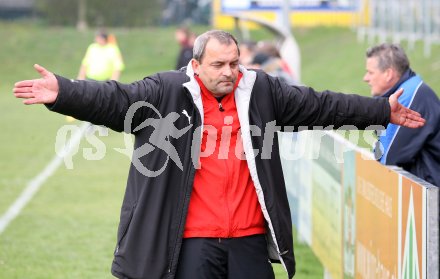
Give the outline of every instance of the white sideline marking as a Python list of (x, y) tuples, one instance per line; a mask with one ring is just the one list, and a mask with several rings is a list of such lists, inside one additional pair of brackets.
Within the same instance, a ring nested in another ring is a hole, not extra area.
[(26, 187), (21, 194), (15, 201), (8, 209), (4, 215), (0, 217), (0, 234), (5, 230), (12, 220), (16, 218), (21, 211), (32, 198), (42, 185), (56, 170), (62, 162), (64, 157), (71, 151), (72, 147), (76, 146), (84, 135), (86, 130), (92, 124), (86, 122), (81, 125), (80, 130), (73, 135), (71, 140), (66, 144), (60, 155), (56, 155), (46, 167), (35, 177), (28, 183)]

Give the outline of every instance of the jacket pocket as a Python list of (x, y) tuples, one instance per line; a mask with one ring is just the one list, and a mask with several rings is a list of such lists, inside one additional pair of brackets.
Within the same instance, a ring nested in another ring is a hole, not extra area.
[(128, 231), (131, 222), (133, 217), (136, 206), (136, 204), (135, 204), (130, 208), (122, 208), (120, 222), (117, 237), (117, 245), (115, 250), (115, 254), (118, 253), (122, 240), (124, 239)]

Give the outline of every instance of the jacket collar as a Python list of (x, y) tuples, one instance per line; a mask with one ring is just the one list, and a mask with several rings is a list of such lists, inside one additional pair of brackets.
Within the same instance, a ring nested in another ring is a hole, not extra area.
[(390, 97), (393, 93), (397, 91), (404, 82), (416, 75), (417, 74), (410, 69), (406, 70), (399, 80), (393, 87), (380, 97)]
[(182, 85), (186, 88), (187, 88), (193, 98), (193, 99), (196, 103), (196, 100), (200, 98), (201, 94), (200, 87), (196, 80), (194, 76), (194, 72), (191, 61), (190, 61), (187, 66), (186, 69), (186, 74), (189, 78), (190, 80)]
[[(249, 71), (243, 66), (239, 64), (239, 70), (243, 75), (234, 93), (238, 113), (241, 115), (240, 120), (241, 125), (249, 126), (249, 120), (247, 114), (248, 114), (250, 98), (251, 94), (257, 75), (255, 71)], [(190, 60), (187, 66), (186, 70), (186, 74), (190, 80), (182, 85), (189, 91), (198, 110), (200, 114), (201, 118), (201, 125), (203, 128), (204, 122), (204, 112), (202, 100), (201, 95), (201, 90), (199, 85), (194, 76), (194, 71)]]

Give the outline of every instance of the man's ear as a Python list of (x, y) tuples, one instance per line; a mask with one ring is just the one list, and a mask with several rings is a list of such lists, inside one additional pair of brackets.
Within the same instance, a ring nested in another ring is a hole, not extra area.
[(199, 68), (200, 64), (199, 63), (196, 59), (192, 59), (191, 62), (194, 73), (197, 75), (199, 74)]
[(390, 68), (389, 68), (385, 70), (386, 76), (386, 81), (389, 82), (390, 82), (395, 78), (396, 72), (391, 66)]

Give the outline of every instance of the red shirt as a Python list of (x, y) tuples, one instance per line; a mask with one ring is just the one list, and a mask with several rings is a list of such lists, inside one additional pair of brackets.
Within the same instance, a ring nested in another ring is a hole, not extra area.
[[(203, 84), (200, 79), (196, 76), (201, 89), (204, 113), (204, 126), (201, 146), (200, 169), (196, 170), (194, 181), (183, 238), (198, 237), (219, 237), (224, 238), (245, 236), (265, 233), (265, 221), (257, 197), (256, 193), (243, 152), (243, 147), (240, 134), (240, 125), (233, 92), (225, 96), (220, 102), (222, 109), (220, 109), (219, 103)], [(242, 74), (240, 74), (233, 91), (237, 86)]]

